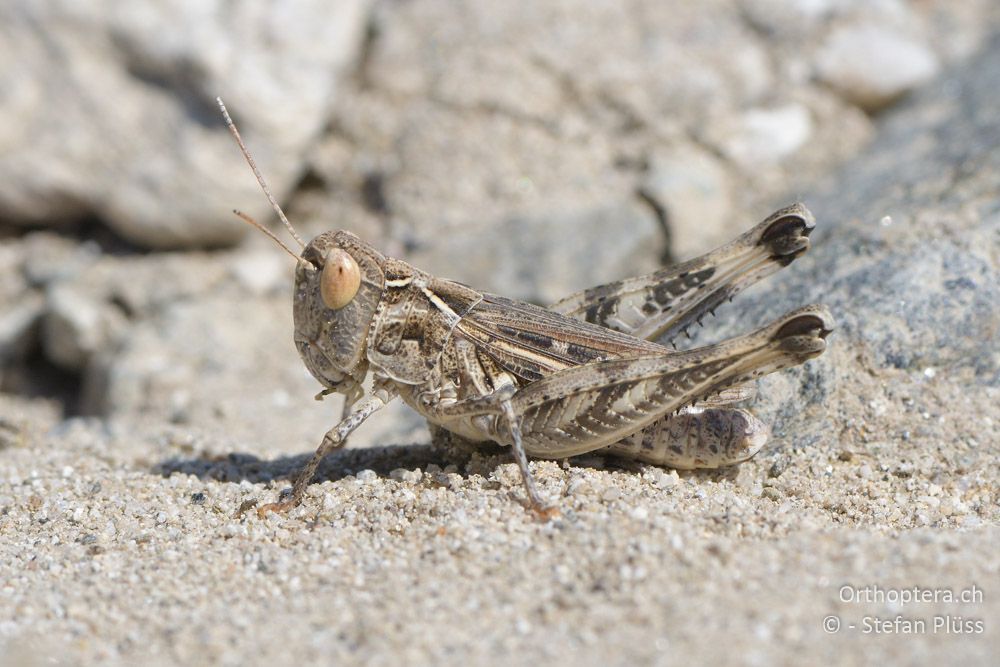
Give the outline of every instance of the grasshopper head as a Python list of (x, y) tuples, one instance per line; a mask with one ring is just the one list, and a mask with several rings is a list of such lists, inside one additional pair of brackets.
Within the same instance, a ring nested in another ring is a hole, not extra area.
[(216, 99), (228, 127), (264, 193), (287, 230), (304, 251), (298, 256), (268, 229), (245, 214), (233, 211), (243, 220), (268, 236), (297, 261), (293, 311), (296, 345), (307, 368), (325, 387), (356, 398), (367, 371), (367, 362), (364, 357), (365, 340), (383, 290), (384, 274), (381, 268), (385, 258), (354, 235), (345, 231), (323, 233), (307, 244), (303, 242), (275, 199), (246, 147), (221, 98)]
[(296, 347), (309, 371), (326, 387), (345, 393), (354, 392), (368, 371), (365, 356), (365, 341), (384, 286), (383, 256), (349, 231), (325, 232), (306, 245), (296, 269), (293, 308)]

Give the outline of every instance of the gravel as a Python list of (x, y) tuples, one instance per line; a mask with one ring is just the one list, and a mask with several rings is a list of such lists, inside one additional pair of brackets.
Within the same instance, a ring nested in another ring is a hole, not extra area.
[[(525, 511), (520, 476), (507, 451), (488, 447), (471, 452), (436, 441), (410, 410), (391, 405), (351, 436), (351, 446), (323, 462), (301, 508), (261, 519), (255, 509), (276, 499), (339, 413), (339, 399), (312, 400), (318, 389), (294, 351), (289, 310), (290, 261), (256, 235), (243, 248), (147, 253), (65, 231), (6, 231), (0, 251), (0, 663), (129, 665), (478, 664), (993, 664), (999, 651), (1000, 594), (1000, 358), (994, 341), (1000, 326), (1000, 151), (1000, 41), (965, 62), (994, 5), (809, 2), (713, 2), (669, 12), (645, 1), (646, 22), (622, 22), (619, 3), (584, 10), (557, 3), (514, 9), (471, 7), (457, 21), (452, 4), (380, 3), (368, 20), (367, 52), (349, 84), (334, 76), (309, 100), (303, 124), (269, 150), (291, 159), (321, 133), (313, 149), (284, 176), (312, 172), (291, 206), (321, 214), (311, 225), (343, 225), (426, 269), (454, 268), (474, 284), (515, 296), (558, 297), (574, 282), (635, 273), (666, 255), (695, 253), (764, 217), (778, 192), (804, 193), (819, 222), (809, 255), (718, 312), (690, 345), (742, 331), (810, 300), (829, 304), (839, 323), (822, 358), (762, 381), (754, 410), (773, 427), (772, 442), (751, 461), (724, 471), (681, 472), (594, 456), (531, 463), (542, 493), (557, 502), (561, 516), (544, 524)], [(942, 75), (873, 119), (846, 94), (811, 78), (828, 35), (871, 22), (934, 53)], [(173, 211), (180, 225), (143, 237), (190, 173), (139, 208), (133, 237), (150, 246), (220, 239), (218, 228), (187, 234), (205, 219)], [(37, 215), (115, 209), (107, 224), (130, 228), (121, 208), (94, 195), (114, 188), (98, 173), (85, 172), (73, 197), (49, 199)], [(164, 113), (167, 123), (205, 134), (198, 170), (223, 154), (224, 129), (189, 129), (177, 95)], [(23, 192), (47, 193), (43, 185), (0, 192), (0, 209), (23, 212)], [(114, 166), (126, 166), (163, 141), (153, 132)], [(263, 108), (253, 126), (298, 110)], [(119, 65), (156, 47), (152, 43), (112, 58)], [(331, 45), (322, 57), (340, 63), (355, 56)], [(953, 41), (927, 27), (948, 20)], [(501, 259), (484, 269), (473, 261), (491, 254)], [(131, 36), (136, 16), (117, 21)]]

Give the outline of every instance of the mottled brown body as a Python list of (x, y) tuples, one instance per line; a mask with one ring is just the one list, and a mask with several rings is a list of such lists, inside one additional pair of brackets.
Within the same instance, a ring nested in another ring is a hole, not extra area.
[[(397, 395), (434, 424), (470, 442), (492, 441), (515, 448), (533, 505), (541, 506), (524, 455), (557, 459), (595, 451), (681, 468), (714, 467), (736, 463), (752, 456), (766, 442), (767, 428), (749, 412), (731, 405), (752, 394), (746, 382), (821, 354), (834, 323), (821, 305), (802, 308), (753, 333), (712, 346), (680, 352), (648, 339), (671, 341), (704, 314), (754, 282), (790, 263), (807, 249), (813, 217), (800, 205), (779, 211), (735, 241), (699, 259), (645, 276), (582, 291), (547, 309), (482, 292), (453, 281), (436, 278), (400, 260), (386, 257), (347, 231), (323, 233), (305, 247), (296, 272), (294, 311), (296, 345), (307, 367), (329, 392), (345, 393), (349, 406), (362, 396), (361, 381), (371, 373), (375, 388), (367, 401), (329, 432), (311, 464), (297, 480), (292, 499), (274, 508), (296, 503), (324, 453), (343, 444), (348, 432)], [(343, 250), (358, 263), (362, 280), (352, 301), (335, 310), (323, 301), (322, 280), (326, 257)]]
[[(317, 399), (334, 392), (346, 395), (341, 421), (325, 435), (314, 456), (297, 477), (289, 499), (264, 506), (258, 512), (283, 511), (298, 504), (324, 455), (346, 443), (347, 436), (377, 410), (399, 396), (433, 424), (470, 443), (492, 441), (512, 447), (532, 508), (543, 517), (552, 515), (535, 487), (526, 455), (559, 459), (597, 450), (638, 460), (683, 468), (716, 467), (742, 462), (757, 452), (767, 439), (767, 428), (748, 411), (733, 406), (753, 393), (747, 383), (763, 375), (801, 363), (822, 353), (834, 325), (828, 310), (818, 305), (803, 307), (748, 335), (681, 353), (653, 341), (669, 342), (727, 299), (806, 252), (814, 222), (808, 210), (799, 204), (780, 210), (732, 242), (700, 258), (647, 275), (583, 290), (547, 309), (485, 293), (459, 283), (432, 276), (400, 260), (386, 257), (347, 231), (326, 232), (305, 245), (286, 218), (263, 180), (220, 98), (220, 110), (269, 201), (293, 238), (304, 248), (298, 256), (265, 227), (237, 212), (297, 260), (293, 307), (296, 346), (306, 366), (324, 387)], [(362, 382), (371, 374), (372, 391), (365, 398)]]

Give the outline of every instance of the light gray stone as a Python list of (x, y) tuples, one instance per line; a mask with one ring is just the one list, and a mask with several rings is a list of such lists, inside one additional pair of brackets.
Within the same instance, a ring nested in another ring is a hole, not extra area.
[(37, 323), (43, 311), (43, 298), (41, 294), (29, 288), (21, 270), (21, 258), (14, 244), (0, 245), (0, 305), (0, 381), (5, 367), (26, 356), (37, 337)]
[(757, 108), (746, 111), (729, 123), (720, 125), (720, 148), (739, 168), (751, 173), (765, 167), (769, 167), (792, 155), (806, 144), (813, 132), (813, 123), (809, 110), (800, 104), (790, 104), (771, 108)]
[[(802, 367), (763, 379), (756, 411), (773, 425), (782, 448), (829, 445), (846, 429), (860, 429), (860, 443), (872, 442), (879, 434), (890, 440), (879, 451), (927, 452), (936, 442), (996, 439), (999, 420), (992, 419), (1000, 393), (1000, 350), (995, 341), (1000, 325), (1000, 258), (995, 254), (1000, 233), (1000, 209), (996, 196), (1000, 183), (1000, 154), (988, 137), (1000, 136), (1000, 117), (995, 112), (1000, 80), (1000, 42), (996, 42), (978, 59), (916, 95), (903, 109), (889, 113), (880, 126), (878, 137), (865, 153), (804, 198), (818, 219), (811, 252), (758, 288), (719, 311), (720, 322), (705, 322), (712, 339), (735, 334), (795, 306), (813, 302), (827, 303), (838, 321), (826, 354)], [(962, 447), (962, 466), (986, 465), (987, 453)]]
[(232, 257), (230, 261), (230, 270), (233, 277), (252, 294), (260, 295), (278, 291), (282, 288), (288, 286), (289, 276), (294, 265), (292, 260), (287, 254), (274, 247), (242, 252)]
[(784, 35), (814, 30), (844, 3), (840, 0), (747, 0), (744, 4), (745, 11), (749, 20), (760, 29), (771, 33)]
[(44, 310), (44, 299), (40, 294), (31, 292), (24, 295), (16, 301), (6, 302), (4, 308), (0, 310), (0, 373), (7, 364), (17, 359), (24, 358), (29, 352), (37, 337), (37, 324)]
[(922, 41), (876, 24), (861, 24), (841, 27), (830, 35), (818, 54), (816, 66), (820, 78), (834, 88), (849, 101), (869, 111), (878, 111), (905, 93), (930, 81), (939, 70), (940, 64), (937, 55)]
[(458, 230), (438, 237), (412, 252), (412, 262), (434, 274), (459, 280), (480, 289), (541, 303), (552, 303), (576, 291), (615, 280), (622, 276), (641, 273), (657, 268), (663, 247), (661, 230), (652, 210), (637, 199), (606, 206), (579, 210), (562, 210), (530, 217), (502, 217), (487, 229), (468, 231)]
[(694, 257), (728, 241), (733, 222), (731, 180), (728, 171), (718, 158), (702, 148), (682, 145), (654, 155), (651, 161), (650, 170), (642, 187), (643, 193), (664, 209), (671, 256), (679, 260)]
[[(807, 77), (793, 79), (783, 67), (782, 39), (762, 39), (750, 29), (729, 0), (690, 4), (642, 0), (627, 7), (618, 3), (536, 3), (519, 6), (470, 4), (455, 22), (451, 3), (434, 1), (380, 6), (361, 79), (362, 88), (340, 98), (330, 132), (312, 156), (313, 171), (325, 183), (339, 185), (329, 207), (311, 204), (327, 224), (355, 228), (376, 217), (382, 246), (430, 270), (519, 297), (542, 298), (563, 288), (557, 284), (543, 293), (518, 278), (513, 285), (493, 279), (488, 268), (485, 283), (453, 270), (433, 244), (468, 249), (479, 263), (475, 240), (501, 252), (494, 230), (507, 230), (511, 218), (538, 223), (502, 236), (514, 256), (529, 256), (538, 267), (555, 267), (552, 278), (579, 287), (578, 282), (559, 278), (566, 265), (557, 255), (559, 244), (538, 243), (542, 253), (528, 246), (553, 237), (545, 228), (557, 217), (617, 207), (657, 179), (656, 162), (682, 163), (691, 144), (713, 144), (721, 129), (732, 128), (733, 153), (717, 150), (715, 167), (705, 166), (700, 178), (731, 182), (731, 207), (775, 194), (790, 170), (806, 171), (788, 160), (813, 136), (816, 122), (825, 130), (836, 124), (836, 110), (813, 119), (801, 90), (823, 95), (821, 87)], [(721, 217), (725, 196), (710, 214), (718, 225), (701, 239), (667, 223), (678, 248), (661, 248), (681, 257), (737, 233), (745, 223), (740, 217)], [(692, 182), (671, 193), (678, 222), (698, 204), (713, 205), (694, 193), (700, 183)], [(763, 180), (743, 163), (766, 160), (770, 178)], [(604, 265), (600, 255), (575, 257), (579, 268)], [(817, 150), (807, 170), (821, 169), (827, 153)], [(366, 199), (356, 193), (375, 183), (378, 196)], [(791, 91), (780, 103), (770, 102), (776, 90)], [(837, 127), (852, 138), (858, 128), (853, 124)], [(849, 106), (831, 95), (830, 107)], [(635, 267), (648, 265), (643, 256), (636, 256)], [(668, 210), (672, 201), (660, 196), (660, 204)], [(836, 145), (853, 145), (842, 135)], [(742, 119), (743, 109), (758, 109)], [(497, 278), (510, 274), (501, 266)]]
[(61, 283), (51, 287), (47, 292), (44, 318), (42, 322), (42, 343), (46, 357), (57, 365), (67, 370), (82, 371), (94, 354), (110, 346), (125, 326), (124, 317), (109, 304), (96, 295), (71, 283)]
[(101, 0), (87, 3), (14, 2), (0, 25), (0, 89), (4, 90), (0, 146), (0, 217), (15, 224), (57, 224), (95, 215), (132, 242), (147, 247), (214, 245), (235, 242), (246, 230), (228, 212), (237, 206), (258, 217), (267, 216), (267, 205), (221, 121), (214, 99), (222, 94), (279, 198), (285, 197), (303, 172), (303, 155), (323, 127), (342, 72), (354, 61), (363, 32), (368, 1), (231, 4), (218, 1), (177, 0), (161, 3), (116, 3)]

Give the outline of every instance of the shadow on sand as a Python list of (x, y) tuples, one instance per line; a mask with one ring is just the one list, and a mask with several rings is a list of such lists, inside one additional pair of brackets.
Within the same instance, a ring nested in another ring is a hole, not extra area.
[[(340, 480), (364, 470), (373, 470), (379, 477), (388, 478), (394, 469), (425, 470), (432, 464), (444, 468), (454, 463), (456, 473), (466, 478), (475, 475), (489, 476), (497, 466), (514, 462), (507, 448), (483, 444), (474, 457), (471, 451), (420, 444), (371, 447), (335, 451), (326, 456), (313, 478), (313, 483)], [(175, 473), (193, 475), (204, 480), (269, 484), (277, 480), (290, 482), (311, 457), (311, 453), (266, 460), (251, 454), (237, 452), (224, 455), (205, 454), (191, 458), (171, 457), (153, 466), (153, 472), (167, 477)], [(589, 454), (570, 459), (562, 465), (568, 470), (580, 468), (641, 474), (648, 465), (616, 458)], [(735, 479), (738, 467), (717, 470), (678, 471), (682, 480), (710, 480)]]
[[(153, 472), (167, 477), (176, 472), (205, 479), (229, 482), (247, 481), (266, 484), (275, 480), (291, 480), (311, 457), (312, 453), (290, 456), (283, 456), (268, 461), (251, 454), (237, 452), (224, 455), (205, 454), (191, 458), (174, 457), (161, 461), (153, 467)], [(391, 471), (400, 468), (411, 470), (418, 468), (425, 470), (430, 463), (443, 467), (454, 463), (461, 464), (465, 461), (456, 460), (430, 445), (395, 445), (388, 446), (338, 450), (327, 455), (314, 476), (314, 482), (325, 481), (336, 481), (355, 474), (362, 470), (371, 470), (381, 477), (389, 477)], [(464, 474), (463, 466), (459, 465), (459, 472)]]

